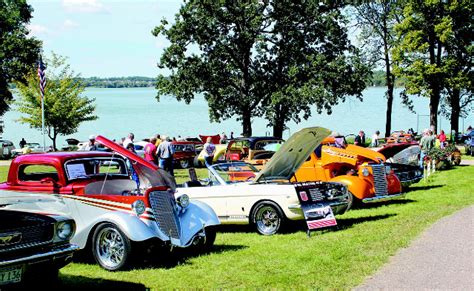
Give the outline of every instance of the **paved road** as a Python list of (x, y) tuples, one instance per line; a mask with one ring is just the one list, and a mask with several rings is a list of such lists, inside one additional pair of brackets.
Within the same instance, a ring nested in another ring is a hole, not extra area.
[(379, 271), (362, 285), (356, 288), (358, 290), (389, 289), (420, 290), (474, 290), (474, 206), (470, 206), (450, 216), (444, 218), (434, 224), (407, 248), (401, 250)]

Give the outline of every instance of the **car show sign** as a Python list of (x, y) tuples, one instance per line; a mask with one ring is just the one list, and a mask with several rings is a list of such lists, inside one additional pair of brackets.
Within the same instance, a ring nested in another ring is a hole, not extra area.
[(294, 183), (295, 188), (298, 194), (298, 198), (300, 202), (301, 207), (303, 211), (307, 226), (309, 231), (318, 229), (337, 225), (337, 223), (331, 207), (323, 202), (325, 198), (323, 193), (325, 192), (320, 189), (320, 185), (316, 182), (305, 182), (303, 183)]

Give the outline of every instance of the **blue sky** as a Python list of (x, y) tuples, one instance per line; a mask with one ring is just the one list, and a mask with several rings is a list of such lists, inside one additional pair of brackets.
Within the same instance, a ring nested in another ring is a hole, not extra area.
[(156, 66), (163, 48), (168, 44), (164, 38), (156, 38), (151, 33), (152, 29), (157, 26), (163, 17), (171, 21), (183, 2), (176, 0), (133, 1), (129, 0), (116, 1), (106, 0), (61, 0), (51, 1), (31, 0), (27, 2), (34, 8), (33, 17), (29, 25), (31, 34), (43, 41), (43, 50), (47, 56), (52, 51), (60, 55), (68, 57), (68, 61), (74, 71), (85, 77), (146, 76), (155, 77), (161, 72)]

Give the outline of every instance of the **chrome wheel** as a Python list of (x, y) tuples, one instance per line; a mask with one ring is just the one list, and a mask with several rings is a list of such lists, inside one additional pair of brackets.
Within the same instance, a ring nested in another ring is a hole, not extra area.
[(263, 235), (272, 235), (278, 232), (282, 223), (282, 216), (279, 210), (274, 206), (270, 204), (262, 204), (257, 206), (255, 210), (254, 220), (256, 228), (259, 233)]
[(122, 232), (113, 225), (109, 224), (105, 224), (97, 229), (94, 235), (94, 241), (93, 250), (96, 261), (104, 268), (112, 271), (117, 270), (125, 266), (127, 260), (130, 252), (130, 241)]

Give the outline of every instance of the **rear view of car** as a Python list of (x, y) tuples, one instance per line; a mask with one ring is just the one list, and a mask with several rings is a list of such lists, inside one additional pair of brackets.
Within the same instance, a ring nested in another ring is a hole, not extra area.
[(70, 238), (72, 237), (75, 231), (75, 224), (73, 220), (62, 216), (47, 215), (18, 211), (0, 210), (0, 287), (22, 284), (32, 285), (37, 284), (41, 285), (49, 284), (57, 280), (58, 270), (70, 262), (73, 254), (79, 248), (69, 243)]
[(12, 142), (7, 140), (0, 140), (0, 158), (4, 159), (8, 159), (12, 157), (13, 153), (12, 152), (15, 148)]

